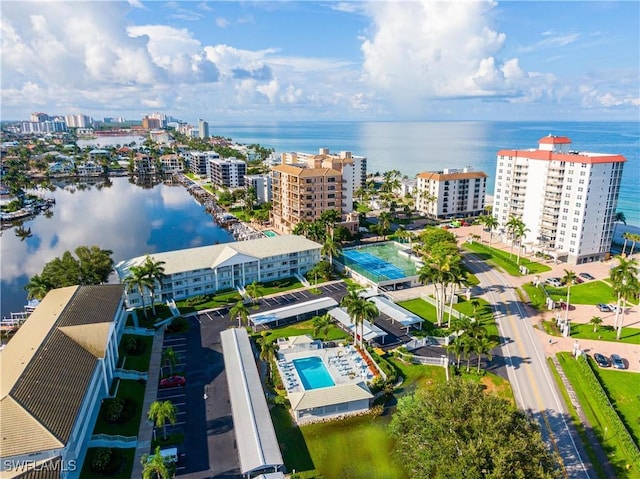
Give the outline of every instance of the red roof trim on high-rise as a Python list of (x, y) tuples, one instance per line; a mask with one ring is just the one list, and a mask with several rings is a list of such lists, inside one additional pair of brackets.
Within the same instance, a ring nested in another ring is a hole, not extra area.
[(570, 154), (566, 153), (558, 153), (550, 151), (536, 150), (500, 150), (498, 153), (499, 156), (505, 156), (530, 159), (535, 160), (560, 161), (574, 163), (599, 164), (606, 163), (627, 162), (626, 158), (621, 155), (605, 154), (599, 155), (595, 155), (587, 153)]
[(571, 144), (572, 142), (568, 137), (562, 136), (556, 136), (550, 135), (544, 137), (540, 139), (538, 143), (541, 144)]

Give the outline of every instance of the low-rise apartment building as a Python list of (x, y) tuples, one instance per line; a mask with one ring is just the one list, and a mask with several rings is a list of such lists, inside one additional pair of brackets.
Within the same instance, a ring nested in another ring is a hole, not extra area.
[(247, 169), (246, 163), (242, 160), (231, 157), (227, 158), (208, 159), (207, 173), (210, 183), (219, 187), (235, 188), (242, 187), (245, 185), (245, 177)]
[(537, 149), (516, 150), (512, 149), (499, 150), (497, 159), (493, 214), (497, 218), (506, 240), (508, 236), (506, 224), (512, 216), (521, 218), (527, 229), (523, 243), (526, 249), (551, 253), (573, 265), (604, 259), (609, 253), (613, 235), (615, 217), (622, 173), (625, 159), (622, 155), (576, 151), (570, 148), (571, 141), (568, 137), (548, 135), (539, 140)]
[(272, 198), (272, 180), (269, 174), (263, 175), (245, 175), (245, 188), (254, 188), (256, 195), (257, 202), (263, 204), (261, 203), (271, 202)]
[(100, 285), (96, 286), (74, 286), (51, 290), (0, 353), (0, 416), (2, 420), (2, 439), (0, 443), (0, 465), (2, 477), (59, 477), (67, 479), (79, 477), (103, 398), (108, 398), (118, 361), (118, 347), (126, 321), (127, 312), (124, 308), (123, 285)]
[(214, 151), (189, 151), (183, 154), (188, 165), (188, 171), (201, 177), (208, 177), (209, 160), (220, 159), (220, 155)]
[(469, 167), (461, 169), (446, 169), (436, 172), (424, 172), (417, 175), (416, 206), (417, 210), (429, 217), (435, 219), (476, 216), (482, 214), (485, 206), (487, 173), (476, 171)]
[[(222, 244), (152, 254), (153, 261), (164, 261), (164, 272), (166, 276), (161, 284), (156, 284), (154, 300), (162, 302), (172, 299), (178, 300), (186, 298), (244, 286), (253, 282), (268, 282), (303, 275), (309, 271), (320, 259), (321, 245), (300, 236), (288, 235)], [(119, 262), (115, 268), (121, 283), (129, 275), (131, 266), (141, 266), (146, 260), (146, 255)], [(127, 304), (131, 307), (139, 307), (143, 304), (139, 289), (133, 288), (127, 291)], [(145, 304), (149, 304), (148, 294), (145, 290)]]

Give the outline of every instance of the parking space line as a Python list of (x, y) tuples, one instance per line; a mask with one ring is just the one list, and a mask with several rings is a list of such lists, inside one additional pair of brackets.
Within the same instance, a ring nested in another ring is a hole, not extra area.
[(163, 396), (163, 399), (180, 398), (184, 398), (186, 395), (184, 392), (183, 394)]
[(218, 310), (214, 311), (221, 317), (224, 317), (224, 315)]

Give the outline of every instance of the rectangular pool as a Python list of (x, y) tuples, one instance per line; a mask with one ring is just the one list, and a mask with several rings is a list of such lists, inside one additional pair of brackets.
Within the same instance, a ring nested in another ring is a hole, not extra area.
[(279, 236), (277, 233), (271, 230), (263, 230), (264, 235), (268, 237), (275, 237)]
[(301, 380), (305, 390), (308, 390), (334, 386), (335, 383), (320, 357), (313, 356), (305, 358), (297, 359), (292, 361)]

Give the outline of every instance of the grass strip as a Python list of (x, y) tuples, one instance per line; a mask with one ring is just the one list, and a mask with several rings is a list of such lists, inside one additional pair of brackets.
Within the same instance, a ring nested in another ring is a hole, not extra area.
[(522, 266), (527, 268), (530, 274), (536, 274), (551, 271), (550, 267), (546, 265), (532, 261), (525, 257), (521, 257), (518, 265), (517, 260), (517, 252), (510, 254), (502, 250), (490, 247), (477, 242), (469, 243), (466, 242), (462, 244), (463, 248), (475, 253), (478, 257), (495, 265), (509, 274), (513, 276), (523, 276), (518, 269)]

